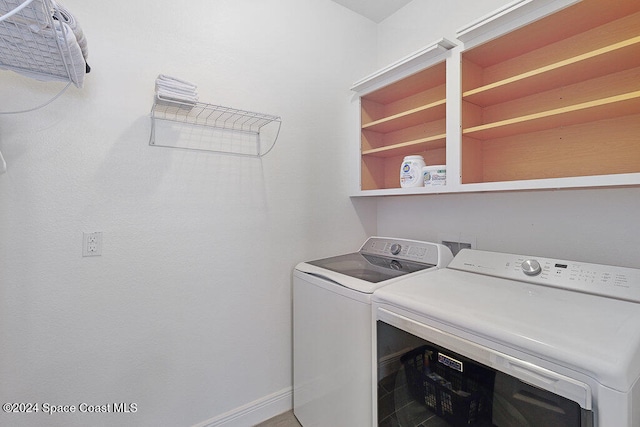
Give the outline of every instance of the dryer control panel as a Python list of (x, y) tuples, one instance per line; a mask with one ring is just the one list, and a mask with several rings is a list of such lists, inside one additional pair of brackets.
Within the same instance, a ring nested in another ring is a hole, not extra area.
[(547, 286), (565, 289), (640, 303), (640, 269), (621, 267), (537, 257), (467, 249), (462, 249), (448, 266), (452, 269)]

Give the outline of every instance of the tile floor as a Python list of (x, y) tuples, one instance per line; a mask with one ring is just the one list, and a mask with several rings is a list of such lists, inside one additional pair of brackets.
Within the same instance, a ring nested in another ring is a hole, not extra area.
[(289, 412), (284, 413), (266, 421), (254, 427), (301, 427), (301, 425), (295, 417), (292, 411), (287, 411)]
[[(378, 390), (380, 398), (378, 412), (380, 427), (446, 427), (450, 425), (439, 418), (419, 403), (411, 398), (408, 391), (403, 369), (397, 374), (392, 375), (380, 381)], [(256, 427), (301, 427), (301, 425), (295, 417), (292, 411), (289, 411), (257, 425)]]
[[(378, 385), (378, 418), (380, 427), (449, 427), (455, 425), (440, 417), (431, 411), (423, 404), (410, 395), (404, 368), (401, 368), (400, 371), (381, 380)], [(473, 425), (477, 427), (490, 427), (494, 425), (485, 418), (476, 421)]]
[(400, 371), (381, 380), (378, 385), (378, 418), (380, 427), (446, 427), (450, 425), (447, 422), (436, 415), (419, 402), (412, 398), (409, 392), (403, 368)]

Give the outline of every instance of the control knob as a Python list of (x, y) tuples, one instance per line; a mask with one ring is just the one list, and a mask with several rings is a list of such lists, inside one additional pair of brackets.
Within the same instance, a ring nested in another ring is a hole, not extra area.
[(391, 254), (396, 255), (398, 255), (401, 251), (401, 245), (397, 243), (393, 243), (390, 249)]
[(524, 273), (529, 276), (535, 276), (541, 273), (541, 267), (539, 263), (539, 262), (534, 259), (529, 259), (524, 261), (521, 265), (521, 267)]

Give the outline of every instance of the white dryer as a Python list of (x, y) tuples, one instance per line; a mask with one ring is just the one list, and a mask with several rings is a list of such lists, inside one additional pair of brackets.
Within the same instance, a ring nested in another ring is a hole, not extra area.
[[(640, 270), (629, 268), (474, 250), (462, 250), (448, 266), (429, 275), (429, 280), (406, 279), (374, 292), (373, 310), (377, 331), (374, 341), (378, 359), (390, 350), (376, 343), (419, 337), (422, 342), (404, 355), (403, 374), (399, 370), (392, 389), (396, 396), (387, 400), (392, 404), (405, 392), (416, 401), (412, 415), (416, 422), (405, 424), (407, 399), (394, 408), (381, 411), (391, 424), (430, 426), (452, 425), (588, 427), (640, 427)], [(419, 420), (415, 415), (421, 407), (424, 411)]]
[(371, 296), (375, 290), (395, 282), (404, 277), (417, 277), (446, 266), (453, 259), (450, 250), (443, 245), (406, 239), (371, 237), (362, 246), (358, 252), (297, 264), (293, 274), (293, 392), (294, 414), (304, 427), (370, 427), (372, 423), (372, 359)]

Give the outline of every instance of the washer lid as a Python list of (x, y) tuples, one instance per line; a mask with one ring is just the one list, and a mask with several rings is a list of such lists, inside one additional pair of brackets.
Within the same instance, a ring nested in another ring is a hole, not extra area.
[(640, 375), (640, 304), (627, 301), (496, 277), (447, 268), (434, 271), (426, 277), (406, 278), (376, 291), (373, 296), (374, 303), (401, 308), (425, 319), (432, 319), (492, 342), (501, 344), (586, 374), (607, 386), (626, 393)]
[(366, 257), (359, 253), (353, 253), (319, 260), (300, 263), (296, 266), (296, 270), (328, 280), (338, 285), (360, 292), (371, 294), (378, 288), (394, 282), (403, 277), (408, 277), (435, 269), (436, 267), (424, 264), (418, 264), (408, 267), (405, 261), (401, 261), (402, 269), (395, 270), (370, 263)]
[(377, 283), (407, 274), (433, 267), (433, 265), (414, 262), (360, 253), (353, 253), (307, 262), (312, 265), (373, 283)]
[(295, 268), (299, 271), (321, 277), (353, 290), (366, 293), (373, 293), (375, 289), (393, 282), (402, 277), (445, 266), (451, 261), (452, 257), (450, 250), (443, 245), (427, 242), (396, 238), (376, 237), (370, 237), (357, 252), (301, 263)]

